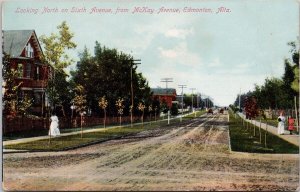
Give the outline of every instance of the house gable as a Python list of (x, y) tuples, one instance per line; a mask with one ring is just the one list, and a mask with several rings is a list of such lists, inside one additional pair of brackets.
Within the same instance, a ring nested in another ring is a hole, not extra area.
[(13, 58), (24, 57), (28, 57), (25, 53), (26, 46), (30, 43), (34, 53), (33, 54), (35, 58), (40, 59), (43, 53), (36, 34), (34, 30), (6, 30), (8, 31), (3, 31), (4, 52), (9, 55)]

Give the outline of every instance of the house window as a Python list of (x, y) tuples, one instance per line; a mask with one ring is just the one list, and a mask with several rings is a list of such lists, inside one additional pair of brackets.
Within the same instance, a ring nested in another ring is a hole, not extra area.
[(41, 93), (37, 92), (35, 93), (34, 94), (34, 103), (35, 105), (39, 105), (43, 102), (42, 101)]
[(26, 64), (25, 76), (26, 78), (30, 78), (31, 76), (31, 64), (29, 63)]
[(33, 58), (34, 55), (33, 48), (30, 43), (28, 43), (25, 48), (26, 56), (27, 57)]
[(40, 80), (40, 67), (38, 66), (36, 66), (36, 73), (35, 74), (36, 80)]
[(22, 78), (23, 76), (23, 64), (21, 63), (20, 62), (17, 66), (17, 73), (19, 78)]

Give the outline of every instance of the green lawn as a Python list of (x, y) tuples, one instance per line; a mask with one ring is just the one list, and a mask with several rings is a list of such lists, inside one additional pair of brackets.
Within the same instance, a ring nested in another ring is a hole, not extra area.
[[(244, 127), (240, 117), (235, 117), (230, 111), (230, 120), (229, 125), (230, 137), (231, 147), (233, 151), (249, 152), (260, 153), (290, 153), (294, 154), (299, 153), (299, 147), (289, 143), (282, 139), (277, 136), (265, 131), (265, 130), (261, 129), (261, 139), (260, 141), (259, 127), (255, 127), (255, 136), (254, 133), (254, 126), (249, 123), (248, 130), (245, 122)], [(267, 142), (265, 146), (265, 141)], [(265, 138), (266, 135), (266, 139)]]
[(258, 121), (261, 119), (263, 124), (264, 123), (265, 123), (272, 126), (277, 127), (278, 126), (278, 122), (277, 119), (264, 119), (260, 117), (258, 117), (254, 119)]
[[(87, 133), (83, 133), (83, 137), (81, 139), (81, 134), (51, 138), (51, 144), (48, 139), (34, 141), (20, 144), (8, 145), (4, 146), (5, 149), (16, 149), (20, 150), (39, 151), (55, 151), (78, 147), (90, 144), (104, 141), (117, 138), (128, 135), (137, 133), (146, 130), (158, 128), (162, 126), (168, 126), (166, 121), (159, 121), (155, 122), (149, 123), (148, 122), (143, 125), (145, 126), (139, 125), (135, 125), (131, 128), (130, 126), (122, 127), (109, 128), (104, 131), (100, 131)], [(182, 118), (183, 122), (193, 118), (194, 118), (194, 114)], [(178, 118), (170, 121), (170, 124), (173, 125), (179, 122), (181, 120)], [(200, 111), (195, 115), (198, 117), (204, 113), (204, 111)], [(87, 129), (89, 128), (84, 128)]]

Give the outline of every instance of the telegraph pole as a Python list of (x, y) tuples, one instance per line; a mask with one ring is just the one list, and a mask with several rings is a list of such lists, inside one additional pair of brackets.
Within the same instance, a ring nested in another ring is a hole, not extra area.
[(178, 85), (178, 87), (182, 89), (181, 95), (182, 99), (182, 104), (181, 102), (182, 107), (181, 105), (182, 110), (181, 113), (182, 113), (180, 119), (180, 123), (182, 121), (183, 111), (183, 88), (187, 88), (187, 86), (185, 85)]
[(239, 112), (241, 108), (240, 104), (241, 102), (241, 88), (240, 88), (239, 101)]
[(133, 112), (134, 108), (133, 105), (134, 107), (133, 94), (133, 80), (132, 82), (133, 74), (133, 67), (134, 65), (138, 65), (141, 64), (141, 59), (137, 59), (137, 60), (132, 59), (131, 62), (131, 127), (133, 127)]
[(194, 111), (193, 108), (194, 110), (193, 103), (193, 90), (195, 90), (195, 88), (190, 88), (191, 91), (192, 89), (192, 112)]
[(199, 111), (199, 99), (198, 97), (199, 95), (201, 100), (201, 94), (199, 93), (197, 93), (197, 108)]
[(161, 82), (165, 82), (166, 84), (166, 92), (168, 88), (168, 83), (171, 82), (173, 82), (173, 78), (163, 78), (162, 77)]

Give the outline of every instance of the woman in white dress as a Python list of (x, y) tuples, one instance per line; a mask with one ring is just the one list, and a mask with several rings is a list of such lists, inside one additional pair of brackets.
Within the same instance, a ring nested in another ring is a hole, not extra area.
[(284, 130), (285, 120), (285, 116), (284, 118), (283, 113), (280, 113), (280, 115), (277, 120), (278, 120), (278, 134), (282, 135), (283, 133), (284, 135)]
[(59, 121), (57, 116), (56, 115), (52, 115), (51, 118), (51, 122), (50, 126), (49, 135), (54, 136), (60, 135), (60, 132), (58, 127), (58, 123)]

